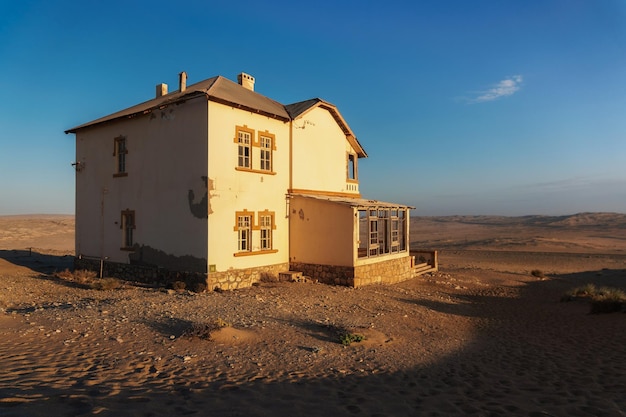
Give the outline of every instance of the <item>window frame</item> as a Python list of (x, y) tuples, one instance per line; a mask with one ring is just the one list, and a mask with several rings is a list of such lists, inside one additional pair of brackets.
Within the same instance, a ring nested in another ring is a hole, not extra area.
[(355, 153), (347, 152), (346, 161), (346, 178), (348, 182), (358, 183), (358, 157)]
[[(236, 169), (248, 171), (252, 170), (253, 158), (253, 154), (252, 149), (255, 142), (255, 131), (246, 125), (241, 126), (236, 126), (235, 129), (234, 143), (237, 144), (237, 152)], [(241, 140), (246, 134), (250, 142), (246, 143)], [(241, 164), (247, 160), (247, 165)], [(247, 155), (244, 154), (247, 149)]]
[(245, 210), (236, 212), (235, 217), (235, 223), (234, 230), (237, 231), (237, 253), (247, 253), (252, 251), (252, 232), (254, 225), (254, 213), (244, 209)]
[(273, 250), (273, 231), (276, 227), (275, 222), (275, 213), (267, 210), (258, 213), (258, 226), (260, 242), (260, 247), (259, 245), (261, 251), (269, 251)]
[[(236, 125), (235, 130), (234, 144), (237, 144), (237, 152), (235, 170), (239, 171), (270, 175), (276, 175), (274, 168), (274, 153), (276, 150), (276, 140), (275, 135), (267, 130), (263, 132), (252, 129), (246, 125), (240, 126)], [(249, 145), (240, 140), (243, 135), (249, 135), (250, 141)], [(257, 153), (253, 148), (259, 148)]]
[[(275, 136), (267, 131), (258, 134), (259, 138), (260, 170), (266, 172), (273, 172), (273, 152), (275, 149)], [(268, 166), (264, 166), (264, 161), (265, 163)], [(265, 154), (267, 157), (263, 158)]]
[(134, 210), (127, 210), (129, 209), (121, 211), (121, 217), (120, 228), (122, 231), (122, 243), (121, 250), (134, 250), (135, 241), (134, 240), (134, 231), (136, 228), (136, 214)]
[(406, 226), (408, 214), (408, 208), (399, 207), (383, 208), (377, 207), (359, 208), (357, 216), (358, 220), (357, 224), (359, 228), (358, 233), (359, 239), (357, 247), (357, 258), (361, 259), (401, 253), (406, 252), (408, 248), (406, 243), (408, 239)]
[(121, 135), (114, 138), (114, 147), (113, 156), (116, 157), (115, 166), (115, 172), (112, 177), (124, 177), (128, 175), (127, 166), (128, 143), (126, 137)]
[[(275, 212), (267, 210), (257, 212), (255, 217), (255, 211), (244, 210), (235, 212), (235, 223), (233, 230), (237, 232), (237, 251), (233, 254), (235, 257), (275, 253), (279, 251), (274, 248), (274, 230), (276, 230), (275, 216)], [(241, 217), (249, 217), (249, 226), (240, 222)], [(245, 239), (246, 245), (241, 245)], [(269, 221), (265, 220), (269, 217)]]

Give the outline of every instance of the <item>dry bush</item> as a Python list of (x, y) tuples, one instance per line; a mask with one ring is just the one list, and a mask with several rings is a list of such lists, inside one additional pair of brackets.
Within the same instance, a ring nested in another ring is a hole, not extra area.
[(55, 275), (58, 279), (59, 278), (66, 280), (73, 280), (73, 272), (68, 269), (64, 269), (66, 270), (60, 272), (56, 272)]
[(191, 338), (198, 338), (208, 340), (211, 338), (211, 334), (215, 331), (225, 327), (231, 327), (231, 323), (228, 322), (218, 317), (217, 319), (209, 323), (194, 323), (187, 329), (183, 332), (183, 336)]
[(88, 282), (96, 278), (98, 274), (94, 271), (88, 270), (75, 270), (74, 273), (74, 278), (76, 282), (83, 283)]
[(79, 270), (71, 271), (68, 269), (63, 270), (65, 271), (57, 272), (55, 275), (56, 277), (64, 280), (78, 283), (83, 284), (87, 283), (94, 279), (97, 275), (96, 271), (84, 270)]
[(591, 302), (591, 313), (593, 314), (608, 313), (626, 311), (626, 292), (619, 289), (608, 287), (597, 287), (593, 284), (590, 283), (583, 286), (574, 288), (562, 297), (562, 301), (570, 301), (575, 298), (589, 298)]
[(172, 288), (177, 291), (180, 291), (185, 290), (186, 286), (186, 283), (183, 281), (174, 281), (172, 284)]
[(122, 283), (118, 278), (107, 277), (109, 278), (104, 278), (93, 281), (90, 286), (92, 289), (101, 290), (111, 290), (118, 289), (123, 287)]

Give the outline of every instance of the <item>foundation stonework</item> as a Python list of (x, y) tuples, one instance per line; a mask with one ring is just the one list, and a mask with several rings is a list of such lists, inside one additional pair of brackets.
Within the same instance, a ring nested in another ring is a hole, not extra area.
[[(258, 282), (279, 280), (279, 274), (289, 271), (296, 271), (321, 283), (354, 287), (358, 287), (374, 284), (392, 284), (416, 277), (411, 255), (400, 258), (387, 260), (365, 265), (355, 266), (338, 266), (292, 262), (252, 268), (236, 269), (219, 272), (204, 273), (171, 271), (161, 268), (104, 261), (102, 265), (103, 276), (112, 276), (131, 281), (140, 282), (156, 286), (172, 287), (175, 282), (184, 282), (187, 289), (195, 291), (214, 290), (231, 290), (249, 287)], [(86, 269), (96, 271), (100, 271), (100, 260), (95, 259), (75, 258), (74, 269)]]
[(378, 262), (371, 264), (352, 267), (344, 266), (337, 266), (314, 264), (292, 262), (289, 270), (302, 272), (306, 276), (323, 283), (335, 285), (341, 285), (355, 287), (374, 284), (391, 284), (407, 280), (415, 277), (412, 259), (410, 256)]
[(210, 272), (208, 275), (208, 290), (218, 289), (225, 290), (231, 290), (249, 287), (258, 282), (265, 281), (278, 281), (278, 276), (280, 272), (284, 272), (289, 270), (289, 263), (282, 263), (273, 265), (241, 269), (236, 269), (220, 272)]
[[(157, 286), (172, 287), (173, 282), (184, 282), (187, 289), (200, 292), (206, 290), (207, 286), (207, 279), (206, 274), (197, 272), (171, 271), (161, 268), (138, 265), (120, 263), (107, 261), (102, 261), (102, 275), (106, 277), (115, 277), (126, 280), (135, 282), (139, 282)], [(97, 259), (77, 258), (74, 259), (74, 269), (84, 269), (99, 272), (101, 265), (101, 261)]]

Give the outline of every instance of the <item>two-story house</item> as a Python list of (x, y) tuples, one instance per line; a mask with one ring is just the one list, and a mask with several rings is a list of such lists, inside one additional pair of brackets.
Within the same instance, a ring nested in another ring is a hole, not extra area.
[(323, 282), (354, 286), (404, 280), (414, 276), (413, 260), (409, 253), (409, 206), (360, 198), (358, 160), (368, 156), (336, 106), (317, 98), (285, 106), (254, 91), (255, 78), (242, 72), (236, 83), (219, 76), (187, 86), (187, 74), (180, 74), (178, 91), (168, 93), (166, 84), (158, 84), (154, 99), (65, 131), (76, 135), (76, 267), (104, 267), (107, 274), (133, 279), (198, 282), (210, 289), (242, 288), (285, 271), (297, 271)]

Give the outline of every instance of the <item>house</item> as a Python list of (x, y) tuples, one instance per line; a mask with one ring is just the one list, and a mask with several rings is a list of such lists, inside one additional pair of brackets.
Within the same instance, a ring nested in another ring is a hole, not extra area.
[(291, 270), (327, 283), (355, 286), (409, 279), (415, 275), (414, 261), (409, 252), (409, 206), (361, 198), (359, 190), (358, 160), (368, 155), (335, 105), (317, 98), (285, 106), (254, 91), (255, 78), (242, 72), (237, 83), (218, 76), (187, 86), (187, 73), (180, 73), (178, 90), (168, 93), (167, 84), (158, 84), (153, 99), (65, 131), (76, 135), (76, 267), (104, 270), (106, 274), (148, 281), (183, 281), (198, 288), (238, 289)]

